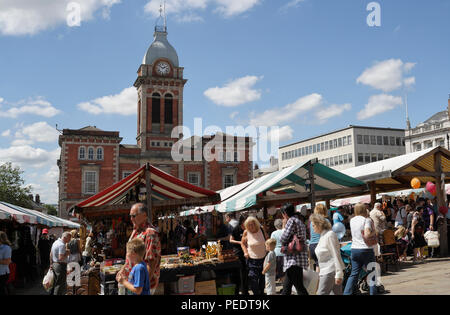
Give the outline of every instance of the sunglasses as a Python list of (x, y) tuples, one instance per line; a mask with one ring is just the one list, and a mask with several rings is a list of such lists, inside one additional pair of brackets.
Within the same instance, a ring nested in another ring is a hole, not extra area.
[(130, 214), (131, 219), (132, 218), (135, 218), (139, 215), (137, 214)]

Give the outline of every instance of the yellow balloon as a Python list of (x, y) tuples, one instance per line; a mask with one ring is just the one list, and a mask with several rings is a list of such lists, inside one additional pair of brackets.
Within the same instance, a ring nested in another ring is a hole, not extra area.
[(411, 180), (411, 184), (412, 188), (417, 189), (421, 187), (421, 183), (419, 179), (418, 178), (414, 178)]

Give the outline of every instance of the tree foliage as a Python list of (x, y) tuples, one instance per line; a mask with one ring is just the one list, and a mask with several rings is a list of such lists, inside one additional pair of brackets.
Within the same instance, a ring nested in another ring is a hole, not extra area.
[(0, 165), (0, 201), (4, 201), (16, 205), (29, 208), (31, 205), (29, 197), (28, 197), (31, 192), (31, 187), (24, 187), (25, 180), (22, 177), (23, 171), (18, 167), (13, 167), (11, 163), (7, 161), (7, 163)]
[(47, 213), (50, 215), (52, 215), (57, 216), (58, 214), (55, 206), (47, 204), (42, 205), (47, 209)]

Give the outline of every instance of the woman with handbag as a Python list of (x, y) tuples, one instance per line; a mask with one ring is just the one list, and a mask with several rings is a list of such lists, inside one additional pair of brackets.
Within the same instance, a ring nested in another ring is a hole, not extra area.
[(285, 255), (284, 262), (283, 271), (286, 275), (284, 281), (282, 295), (291, 295), (292, 290), (292, 286), (295, 286), (298, 295), (309, 295), (303, 284), (303, 269), (308, 269), (308, 257), (305, 243), (306, 237), (306, 227), (296, 216), (295, 207), (291, 204), (286, 204), (281, 210), (283, 218), (287, 220), (284, 232), (281, 237), (282, 251)]
[(266, 248), (265, 243), (267, 236), (263, 230), (257, 218), (249, 216), (244, 223), (245, 229), (242, 237), (241, 246), (244, 253), (244, 257), (247, 259), (248, 275), (248, 284), (254, 295), (263, 295), (265, 287), (265, 276), (263, 273), (263, 267), (266, 254)]
[(330, 222), (324, 217), (318, 214), (313, 214), (310, 218), (311, 223), (315, 231), (320, 234), (320, 239), (315, 249), (315, 253), (318, 259), (318, 263), (320, 268), (319, 279), (319, 286), (317, 291), (317, 295), (330, 295), (332, 291), (334, 295), (342, 295), (342, 285), (345, 266), (341, 257), (339, 241), (336, 234), (332, 230)]
[(423, 207), (420, 206), (416, 208), (416, 212), (414, 213), (411, 228), (411, 240), (414, 253), (413, 256), (413, 263), (416, 263), (417, 261), (424, 262), (424, 248), (428, 245), (424, 237), (425, 224), (422, 218), (423, 212)]
[[(373, 221), (368, 217), (368, 213), (365, 205), (360, 203), (356, 205), (354, 210), (355, 216), (351, 219), (350, 224), (352, 237), (351, 256), (351, 264), (352, 268), (351, 273), (347, 281), (344, 292), (344, 295), (352, 295), (359, 278), (360, 271), (365, 267), (372, 263), (376, 263), (373, 246), (377, 245), (377, 239), (376, 232)], [(370, 291), (370, 295), (375, 295), (377, 290), (375, 285), (376, 281), (370, 281), (373, 279), (368, 279)]]

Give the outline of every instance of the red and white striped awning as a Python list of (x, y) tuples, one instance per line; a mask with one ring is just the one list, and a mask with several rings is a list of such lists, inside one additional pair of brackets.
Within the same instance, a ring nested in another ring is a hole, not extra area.
[(35, 224), (37, 223), (37, 218), (36, 216), (27, 214), (12, 208), (0, 202), (0, 219), (13, 219), (19, 223), (24, 224), (24, 223)]
[[(150, 175), (152, 187), (152, 192), (151, 194), (152, 200), (162, 200), (185, 199), (207, 197), (216, 195), (216, 192), (192, 185), (158, 169), (150, 165)], [(113, 205), (121, 203), (130, 189), (134, 188), (136, 184), (145, 183), (145, 176), (146, 164), (132, 174), (101, 192), (76, 205), (78, 208), (97, 207), (107, 205)]]

